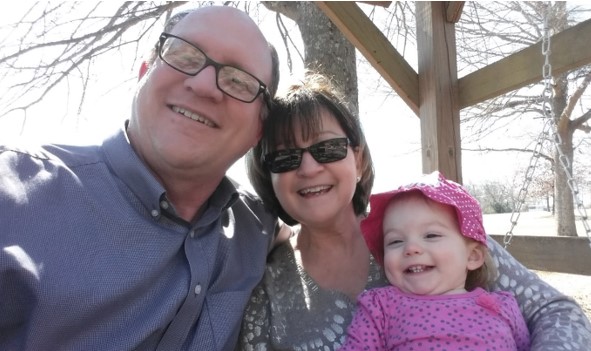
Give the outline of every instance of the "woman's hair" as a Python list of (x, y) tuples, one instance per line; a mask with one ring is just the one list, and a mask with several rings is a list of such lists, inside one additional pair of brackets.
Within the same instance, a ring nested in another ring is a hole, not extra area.
[(321, 131), (322, 125), (322, 111), (328, 111), (334, 117), (347, 136), (353, 149), (357, 149), (361, 156), (361, 178), (357, 184), (352, 201), (355, 214), (360, 215), (365, 215), (374, 179), (374, 170), (369, 149), (358, 117), (352, 114), (344, 99), (328, 78), (316, 73), (308, 72), (303, 81), (290, 86), (285, 94), (275, 99), (272, 110), (263, 124), (263, 135), (261, 140), (247, 155), (247, 165), (248, 177), (255, 190), (268, 208), (290, 226), (299, 223), (284, 211), (274, 192), (271, 180), (271, 173), (263, 163), (263, 156), (269, 152), (276, 150), (279, 145), (289, 148), (295, 146), (295, 130), (299, 126), (302, 139), (307, 140)]

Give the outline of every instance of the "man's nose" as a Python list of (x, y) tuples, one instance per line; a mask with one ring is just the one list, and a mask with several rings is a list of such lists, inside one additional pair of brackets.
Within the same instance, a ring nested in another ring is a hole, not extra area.
[(198, 96), (212, 99), (216, 101), (220, 101), (223, 97), (223, 92), (218, 88), (217, 83), (216, 68), (211, 65), (202, 69), (199, 73), (194, 76), (187, 76), (184, 83), (187, 88), (194, 92)]

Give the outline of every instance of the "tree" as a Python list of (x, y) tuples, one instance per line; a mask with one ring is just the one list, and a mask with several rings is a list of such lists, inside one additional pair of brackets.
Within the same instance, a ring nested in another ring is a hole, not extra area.
[[(174, 9), (183, 6), (186, 2), (169, 2), (162, 4), (146, 2), (126, 2), (115, 6), (103, 3), (90, 4), (80, 3), (37, 3), (27, 10), (20, 21), (10, 25), (4, 40), (0, 39), (3, 49), (0, 66), (3, 70), (2, 76), (12, 83), (6, 89), (11, 94), (0, 96), (0, 117), (19, 111), (26, 117), (28, 110), (47, 97), (48, 93), (66, 81), (72, 91), (85, 92), (91, 79), (91, 68), (99, 57), (132, 46), (130, 64), (142, 57), (137, 55), (141, 46), (149, 48), (154, 43), (145, 41), (153, 27), (163, 24)], [(331, 77), (340, 87), (351, 104), (352, 111), (358, 111), (358, 98), (355, 48), (313, 2), (264, 2), (267, 8), (282, 14), (298, 24), (304, 45), (304, 63), (307, 68), (317, 70)], [(226, 2), (228, 6), (243, 6), (246, 12), (256, 11), (257, 4)], [(79, 98), (79, 111), (84, 105), (85, 99), (83, 94)], [(44, 50), (44, 56), (39, 55), (40, 50)]]
[[(498, 130), (509, 132), (515, 120), (535, 118), (553, 113), (555, 117), (556, 133), (561, 140), (554, 152), (555, 196), (558, 235), (569, 236), (576, 236), (573, 196), (568, 185), (569, 179), (568, 174), (573, 174), (573, 167), (576, 133), (581, 131), (588, 134), (591, 130), (588, 123), (591, 118), (591, 107), (581, 99), (590, 93), (587, 89), (591, 80), (591, 65), (553, 77), (550, 107), (552, 111), (543, 110), (544, 103), (539, 97), (541, 88), (539, 83), (480, 104), (474, 108), (466, 110), (463, 122), (473, 132), (472, 138), (482, 141), (489, 135)], [(544, 20), (547, 19), (551, 33), (557, 33), (573, 25), (578, 20), (582, 10), (577, 7), (567, 9), (566, 2), (555, 2), (550, 6), (541, 2), (501, 2), (489, 3), (469, 2), (456, 31), (462, 36), (458, 41), (459, 60), (467, 70), (500, 58), (511, 52), (540, 41), (544, 33)], [(558, 139), (550, 133), (547, 137), (549, 144)], [(525, 144), (530, 144), (533, 139), (531, 135)], [(566, 168), (562, 166), (561, 158), (566, 161)]]
[(169, 2), (158, 4), (146, 2), (103, 3), (73, 2), (38, 2), (28, 7), (18, 22), (7, 25), (1, 29), (0, 45), (3, 49), (0, 58), (1, 78), (7, 93), (0, 96), (0, 118), (18, 111), (26, 118), (28, 110), (44, 99), (54, 89), (63, 83), (69, 86), (68, 93), (81, 92), (75, 96), (79, 99), (79, 111), (84, 104), (85, 92), (94, 73), (92, 68), (98, 58), (102, 58), (108, 54), (131, 53), (128, 63), (133, 64), (138, 58), (137, 54), (141, 45), (154, 26), (162, 25), (163, 21), (170, 16), (173, 9), (184, 4), (183, 2)]
[(467, 189), (478, 199), (484, 214), (507, 213), (513, 210), (512, 202), (513, 198), (513, 194), (511, 192), (512, 188), (503, 182), (497, 181), (488, 181), (477, 185), (466, 185)]
[(359, 110), (356, 59), (355, 47), (350, 43), (338, 29), (313, 2), (292, 2), (274, 2), (266, 1), (262, 4), (270, 10), (285, 16), (298, 24), (304, 47), (304, 64), (305, 68), (320, 72), (331, 78), (341, 88), (342, 92), (348, 99), (352, 109), (356, 114)]

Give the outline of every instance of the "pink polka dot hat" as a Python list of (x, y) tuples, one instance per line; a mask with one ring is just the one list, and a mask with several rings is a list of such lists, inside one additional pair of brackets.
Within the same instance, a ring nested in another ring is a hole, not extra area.
[(400, 194), (412, 191), (419, 191), (428, 198), (436, 202), (453, 207), (456, 211), (460, 230), (463, 236), (473, 239), (486, 245), (486, 234), (484, 229), (481, 209), (478, 201), (465, 190), (460, 184), (446, 179), (440, 172), (436, 171), (428, 175), (423, 176), (419, 181), (405, 185), (391, 191), (370, 195), (370, 213), (361, 223), (361, 229), (370, 251), (380, 265), (383, 265), (383, 218), (386, 209), (391, 200)]

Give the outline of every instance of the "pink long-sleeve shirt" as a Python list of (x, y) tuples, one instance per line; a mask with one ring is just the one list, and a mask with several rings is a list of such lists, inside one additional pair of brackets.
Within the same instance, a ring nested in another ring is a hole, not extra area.
[(462, 294), (431, 296), (420, 296), (403, 293), (395, 287), (390, 286), (367, 291), (360, 295), (356, 313), (347, 333), (346, 344), (339, 350), (387, 350), (408, 351), (412, 350), (455, 351), (464, 350), (468, 351), (491, 350), (500, 351), (529, 350), (530, 342), (528, 328), (513, 296), (507, 292), (487, 292), (481, 288)]

